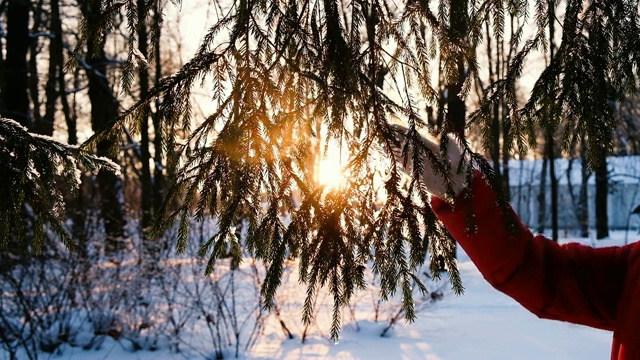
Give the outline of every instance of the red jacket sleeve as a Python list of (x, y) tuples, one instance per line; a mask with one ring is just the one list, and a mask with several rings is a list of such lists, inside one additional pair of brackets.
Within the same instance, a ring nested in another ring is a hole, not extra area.
[[(511, 208), (502, 210), (498, 205), (496, 193), (489, 187), (483, 177), (477, 173), (472, 184), (472, 200), (459, 197), (454, 208), (441, 200), (433, 198), (432, 206), (438, 217), (476, 265), (486, 280), (499, 290), (510, 296), (539, 317), (571, 322), (603, 329), (612, 330), (627, 274), (629, 247), (593, 248), (578, 244), (559, 245), (555, 242), (540, 236), (535, 236), (518, 220), (518, 231), (508, 230), (502, 211), (514, 212)], [(467, 233), (465, 223), (471, 209), (473, 211), (476, 230), (473, 234)]]

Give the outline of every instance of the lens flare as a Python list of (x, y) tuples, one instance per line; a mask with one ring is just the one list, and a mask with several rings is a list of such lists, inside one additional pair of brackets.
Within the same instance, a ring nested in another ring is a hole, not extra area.
[(317, 180), (320, 185), (328, 189), (335, 189), (344, 186), (346, 182), (346, 177), (343, 166), (346, 162), (347, 155), (342, 153), (341, 152), (341, 147), (335, 142), (330, 140), (325, 152), (322, 157), (319, 163)]

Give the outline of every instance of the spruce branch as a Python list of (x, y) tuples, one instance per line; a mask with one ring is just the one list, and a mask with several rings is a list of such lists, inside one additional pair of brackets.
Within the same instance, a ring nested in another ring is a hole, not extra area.
[[(441, 152), (429, 150), (420, 139), (419, 131), (433, 131), (421, 115), (419, 99), (436, 108), (441, 119), (447, 112), (444, 87), (434, 86), (431, 65), (438, 65), (440, 83), (461, 83), (454, 96), (466, 99), (482, 71), (476, 50), (485, 36), (492, 36), (509, 47), (503, 67), (480, 92), (480, 106), (467, 117), (466, 127), (481, 127), (483, 150), (489, 150), (494, 109), (503, 109), (504, 151), (518, 150), (522, 156), (537, 141), (536, 132), (564, 131), (562, 139), (565, 151), (579, 138), (586, 138), (592, 168), (611, 145), (610, 134), (615, 127), (612, 106), (627, 94), (636, 92), (640, 59), (640, 40), (627, 34), (638, 33), (637, 1), (604, 2), (567, 1), (562, 25), (562, 38), (556, 52), (535, 83), (529, 98), (523, 105), (517, 90), (527, 61), (538, 50), (549, 52), (547, 26), (558, 21), (546, 0), (469, 2), (465, 34), (456, 34), (457, 26), (450, 21), (451, 2), (408, 1), (400, 5), (390, 1), (354, 1), (343, 7), (339, 0), (273, 1), (238, 0), (208, 30), (195, 57), (173, 75), (159, 81), (150, 93), (89, 139), (83, 149), (137, 122), (139, 111), (154, 99), (161, 100), (158, 112), (165, 150), (172, 150), (168, 166), (175, 170), (175, 181), (158, 216), (156, 234), (178, 221), (178, 252), (186, 249), (190, 220), (212, 216), (218, 220), (219, 230), (203, 247), (200, 253), (208, 258), (207, 273), (215, 267), (217, 259), (230, 253), (239, 261), (241, 245), (252, 255), (265, 261), (268, 268), (262, 292), (264, 308), (272, 306), (286, 260), (294, 258), (300, 261), (300, 277), (308, 284), (302, 319), (308, 324), (312, 319), (316, 295), (326, 286), (335, 303), (330, 335), (336, 339), (340, 329), (340, 311), (362, 285), (362, 269), (369, 264), (381, 280), (381, 297), (402, 296), (404, 314), (410, 321), (414, 315), (411, 287), (421, 285), (414, 271), (425, 261), (431, 262), (433, 276), (437, 278), (442, 261), (448, 270), (455, 293), (463, 291), (453, 252), (454, 241), (434, 216), (422, 178), (428, 165), (434, 174), (445, 179), (448, 195), (452, 197), (451, 174), (467, 170), (467, 183), (472, 181), (471, 167), (477, 167), (490, 184), (499, 190), (497, 170), (471, 150), (465, 139), (443, 137)], [(321, 137), (338, 143), (346, 151), (348, 178), (341, 189), (328, 189), (313, 182), (314, 172), (312, 146)], [(135, 1), (105, 4), (99, 22), (82, 24), (85, 42), (110, 26), (110, 15), (124, 10), (129, 28), (136, 25)], [(192, 118), (191, 89), (199, 84), (210, 84), (215, 110), (205, 119)], [(457, 141), (470, 162), (469, 167), (453, 169), (443, 159), (449, 141)], [(403, 161), (412, 164), (411, 180), (403, 177), (393, 159), (396, 148), (401, 148)], [(372, 173), (376, 162), (386, 163), (382, 184), (374, 185)], [(239, 222), (249, 224), (246, 239), (236, 239), (233, 229)], [(409, 132), (401, 139), (391, 124), (397, 120), (408, 124)], [(383, 187), (386, 198), (374, 207), (375, 186)], [(537, 32), (529, 39), (523, 31), (531, 16)], [(499, 192), (499, 203), (507, 208), (509, 199)], [(473, 215), (469, 215), (469, 231), (473, 231)], [(282, 218), (283, 211), (291, 218), (287, 225)], [(461, 82), (459, 68), (465, 68)]]
[(82, 168), (95, 173), (101, 168), (112, 171), (118, 171), (120, 167), (108, 159), (96, 156), (74, 145), (69, 145), (49, 137), (30, 133), (28, 130), (13, 120), (2, 118), (0, 122), (0, 157), (2, 165), (2, 193), (0, 197), (5, 200), (0, 205), (0, 212), (2, 219), (0, 226), (0, 248), (25, 253), (41, 253), (46, 245), (45, 240), (54, 241), (46, 235), (49, 228), (58, 237), (67, 248), (73, 249), (75, 245), (68, 233), (64, 224), (65, 214), (64, 190), (63, 183), (70, 191), (78, 191), (82, 175)]

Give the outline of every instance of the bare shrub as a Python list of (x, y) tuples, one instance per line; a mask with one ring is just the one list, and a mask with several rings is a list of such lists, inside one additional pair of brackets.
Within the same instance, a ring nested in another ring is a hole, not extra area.
[[(277, 326), (286, 339), (298, 339), (303, 343), (312, 335), (330, 341), (329, 329), (333, 304), (328, 291), (319, 288), (313, 313), (308, 323), (302, 323), (304, 285), (299, 282), (297, 261), (289, 260), (284, 264), (282, 285), (272, 300), (271, 313), (263, 310), (262, 286), (266, 270), (263, 263), (249, 257), (238, 265), (230, 259), (217, 260), (210, 275), (204, 276), (207, 260), (197, 256), (198, 247), (217, 232), (215, 219), (192, 224), (190, 246), (184, 254), (175, 254), (173, 243), (178, 229), (172, 227), (157, 241), (161, 249), (158, 259), (144, 258), (141, 237), (132, 232), (127, 251), (106, 259), (102, 254), (102, 231), (87, 217), (85, 252), (70, 253), (62, 247), (47, 250), (44, 256), (37, 258), (21, 258), (5, 253), (0, 254), (0, 348), (9, 359), (38, 359), (41, 355), (62, 354), (66, 347), (99, 350), (107, 339), (115, 339), (126, 351), (166, 350), (192, 358), (217, 359), (240, 357), (253, 349), (267, 326)], [(386, 301), (380, 297), (378, 277), (369, 271), (367, 288), (356, 293), (351, 303), (342, 311), (343, 323), (359, 331), (359, 322), (364, 320), (379, 323), (384, 337), (404, 315), (401, 299), (392, 297)], [(426, 295), (415, 290), (416, 311), (421, 311), (442, 295), (444, 281), (436, 282), (425, 279), (428, 289)]]

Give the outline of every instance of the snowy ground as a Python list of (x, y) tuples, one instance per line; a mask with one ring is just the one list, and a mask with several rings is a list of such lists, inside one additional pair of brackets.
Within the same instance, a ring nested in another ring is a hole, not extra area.
[[(336, 344), (316, 333), (302, 344), (299, 337), (288, 341), (275, 323), (267, 327), (255, 346), (245, 357), (249, 359), (426, 359), (435, 360), (478, 359), (605, 359), (609, 357), (611, 333), (570, 324), (539, 319), (520, 307), (514, 301), (490, 287), (483, 279), (475, 267), (462, 252), (459, 256), (459, 265), (466, 290), (463, 296), (456, 296), (449, 291), (442, 299), (421, 309), (415, 324), (408, 324), (402, 321), (385, 337), (379, 336), (386, 323), (361, 320), (344, 324), (340, 341)], [(186, 353), (174, 354), (166, 350), (151, 352), (142, 351), (130, 352), (121, 344), (108, 337), (99, 351), (86, 351), (66, 347), (61, 355), (50, 356), (57, 359), (88, 360), (108, 359), (143, 360), (184, 359), (199, 359), (204, 357)], [(596, 246), (620, 245), (624, 243), (627, 233), (615, 233), (612, 240), (598, 241), (583, 239), (570, 239)], [(632, 238), (638, 236), (635, 232), (627, 235)], [(293, 333), (302, 333), (299, 327)]]
[(259, 359), (427, 359), (432, 360), (479, 359), (606, 359), (609, 355), (610, 333), (564, 323), (541, 320), (522, 309), (513, 301), (497, 292), (487, 285), (471, 263), (462, 263), (461, 268), (466, 287), (466, 294), (461, 297), (451, 296), (437, 303), (419, 316), (415, 324), (400, 324), (388, 338), (379, 337), (381, 326), (368, 323), (357, 334), (350, 328), (345, 329), (340, 343), (335, 345), (325, 341), (317, 341), (303, 345), (295, 340), (283, 342), (275, 339), (265, 339), (264, 344), (250, 355)]
[(466, 291), (463, 296), (448, 295), (442, 300), (433, 304), (419, 315), (415, 324), (401, 323), (389, 337), (382, 338), (378, 335), (383, 326), (371, 323), (361, 324), (360, 332), (354, 332), (352, 328), (345, 328), (339, 345), (323, 341), (302, 345), (297, 341), (284, 341), (267, 338), (251, 355), (257, 359), (426, 359), (430, 360), (503, 359), (608, 359), (610, 351), (611, 333), (570, 324), (539, 319), (522, 308), (513, 300), (498, 292), (485, 282), (473, 264), (467, 261), (459, 264)]

